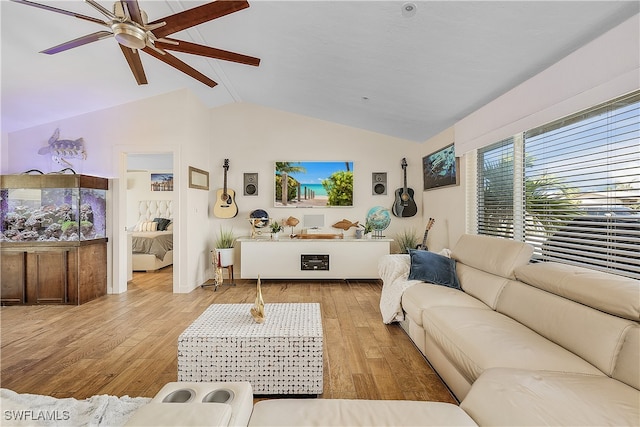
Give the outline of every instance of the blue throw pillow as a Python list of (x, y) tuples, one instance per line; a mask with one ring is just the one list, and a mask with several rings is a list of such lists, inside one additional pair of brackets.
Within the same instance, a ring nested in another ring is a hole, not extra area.
[(420, 280), (457, 289), (461, 289), (456, 272), (456, 262), (452, 259), (436, 253), (423, 250), (409, 250), (411, 260), (409, 278), (411, 280)]

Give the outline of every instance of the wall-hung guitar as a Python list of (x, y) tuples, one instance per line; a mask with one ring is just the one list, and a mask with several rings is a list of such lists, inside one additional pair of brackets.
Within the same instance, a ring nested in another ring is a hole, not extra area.
[(395, 216), (402, 217), (410, 217), (416, 215), (417, 211), (417, 206), (414, 200), (414, 190), (407, 187), (407, 176), (406, 172), (407, 164), (406, 158), (402, 158), (402, 167), (404, 174), (404, 184), (402, 188), (398, 188), (395, 192), (395, 200), (392, 208), (392, 212)]
[(216, 195), (216, 199), (213, 210), (214, 215), (219, 218), (234, 218), (238, 213), (238, 208), (235, 201), (235, 191), (231, 189), (227, 188), (227, 174), (229, 167), (229, 159), (224, 159), (224, 186), (222, 189), (218, 189)]

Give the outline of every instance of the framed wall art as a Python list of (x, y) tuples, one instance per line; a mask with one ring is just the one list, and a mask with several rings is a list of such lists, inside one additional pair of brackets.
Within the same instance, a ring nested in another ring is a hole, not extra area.
[(205, 190), (209, 190), (209, 172), (189, 166), (189, 187), (192, 188)]
[(173, 191), (173, 173), (151, 173), (151, 191)]
[(454, 143), (435, 152), (423, 157), (423, 174), (424, 190), (428, 190), (448, 186), (459, 185), (459, 158), (455, 157)]
[(353, 207), (353, 161), (298, 161), (296, 162), (276, 162), (274, 172), (275, 184), (274, 207), (327, 207), (332, 206)]

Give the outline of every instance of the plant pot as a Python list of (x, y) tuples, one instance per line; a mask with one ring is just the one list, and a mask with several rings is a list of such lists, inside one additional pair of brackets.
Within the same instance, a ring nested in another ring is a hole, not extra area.
[(221, 249), (216, 249), (217, 251), (220, 255), (220, 264), (223, 268), (224, 267), (230, 266), (234, 264), (234, 248), (223, 248)]
[(279, 233), (272, 233), (271, 236), (272, 239), (275, 240), (279, 240)]

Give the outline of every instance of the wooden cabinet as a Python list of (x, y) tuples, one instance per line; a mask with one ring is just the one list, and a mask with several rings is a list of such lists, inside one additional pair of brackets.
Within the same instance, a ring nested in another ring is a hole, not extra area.
[(22, 251), (5, 251), (3, 250), (0, 255), (0, 275), (1, 287), (0, 296), (2, 304), (24, 304), (26, 300), (26, 252)]
[(26, 302), (32, 302), (38, 304), (46, 303), (65, 304), (68, 302), (67, 291), (71, 281), (69, 279), (69, 261), (73, 262), (73, 252), (70, 257), (70, 251), (75, 252), (75, 248), (53, 248), (49, 250), (39, 250), (31, 252), (26, 252), (26, 279), (25, 283), (26, 293)]
[(2, 259), (0, 275), (1, 285), (0, 298), (2, 304), (81, 304), (106, 294), (107, 277), (106, 256), (106, 238), (89, 242), (61, 243), (51, 246), (14, 244), (2, 246), (0, 255)]

